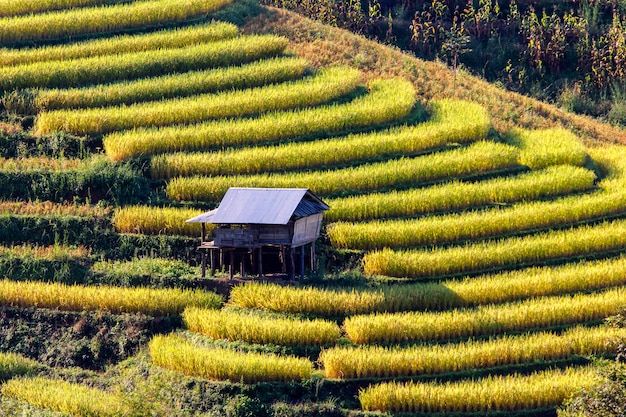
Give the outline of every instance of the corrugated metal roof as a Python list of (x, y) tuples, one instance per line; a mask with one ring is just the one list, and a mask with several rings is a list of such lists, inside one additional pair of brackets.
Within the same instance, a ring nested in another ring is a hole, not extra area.
[(286, 225), (294, 215), (298, 217), (305, 217), (328, 209), (327, 205), (323, 203), (320, 199), (307, 189), (269, 188), (230, 188), (225, 195), (217, 209), (188, 220), (188, 222), (205, 222), (217, 224), (261, 224)]

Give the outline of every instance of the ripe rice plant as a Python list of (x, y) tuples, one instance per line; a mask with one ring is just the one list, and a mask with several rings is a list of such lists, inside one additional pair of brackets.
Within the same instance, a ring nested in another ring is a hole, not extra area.
[(13, 172), (36, 171), (61, 171), (79, 168), (88, 164), (83, 160), (75, 158), (60, 158), (38, 157), (31, 157), (29, 158), (0, 158), (0, 171)]
[(0, 215), (32, 215), (43, 216), (60, 215), (65, 216), (94, 217), (107, 217), (111, 215), (112, 211), (112, 207), (98, 206), (83, 204), (55, 203), (50, 201), (34, 202), (10, 201), (4, 201), (0, 200)]
[(417, 278), (430, 278), (463, 273), (474, 273), (495, 268), (502, 268), (552, 260), (590, 255), (620, 250), (626, 247), (626, 221), (607, 222), (596, 226), (586, 226), (559, 231), (547, 232), (536, 235), (511, 238), (472, 244), (467, 246), (426, 250), (398, 251), (387, 249), (366, 254), (363, 260), (364, 269), (367, 274)]
[(359, 393), (359, 400), (363, 409), (368, 411), (399, 412), (426, 412), (430, 413), (441, 412), (476, 412), (529, 410), (559, 406), (566, 399), (580, 389), (593, 387), (601, 382), (599, 374), (591, 367), (552, 370), (536, 373), (526, 376), (515, 375), (501, 376), (491, 376), (480, 380), (451, 382), (445, 384), (410, 382), (406, 383), (390, 382), (371, 386)]
[(135, 52), (59, 61), (41, 62), (0, 68), (0, 90), (10, 90), (24, 88), (52, 88), (75, 87), (80, 85), (108, 83), (113, 81), (161, 75), (168, 73), (183, 72), (239, 64), (275, 56), (281, 53), (287, 45), (287, 39), (271, 35), (250, 35), (227, 40), (180, 48)]
[(229, 380), (233, 382), (253, 383), (267, 381), (296, 381), (310, 379), (312, 374), (312, 364), (308, 359), (255, 353), (243, 353), (221, 348), (209, 348), (197, 346), (180, 336), (173, 334), (166, 336), (156, 335), (149, 344), (151, 358), (153, 363), (162, 367), (196, 377), (218, 380)]
[(621, 257), (601, 261), (583, 262), (556, 267), (539, 267), (457, 280), (450, 280), (437, 283), (422, 283), (384, 286), (375, 290), (343, 291), (309, 288), (281, 286), (273, 284), (251, 283), (233, 288), (230, 295), (229, 304), (237, 307), (295, 314), (311, 314), (324, 317), (337, 317), (380, 312), (425, 311), (436, 311), (490, 304), (497, 304), (543, 296), (557, 295), (605, 289), (614, 286), (626, 285), (626, 258)]
[(0, 381), (5, 381), (17, 376), (22, 376), (34, 372), (42, 367), (42, 365), (35, 361), (18, 354), (10, 353), (0, 353)]
[(4, 246), (0, 246), (0, 256), (8, 255), (25, 258), (27, 257), (48, 260), (53, 260), (60, 261), (75, 258), (85, 258), (91, 255), (90, 249), (83, 247), (71, 247), (59, 245), (47, 246), (20, 245), (8, 247)]
[(351, 341), (358, 344), (381, 343), (386, 344), (391, 343), (453, 340), (461, 338), (496, 335), (506, 332), (516, 332), (596, 321), (618, 313), (624, 306), (625, 287), (618, 287), (601, 293), (537, 298), (509, 304), (480, 306), (474, 309), (437, 312), (420, 312), (392, 313), (353, 316), (346, 319), (343, 325), (346, 334)]
[(512, 133), (510, 139), (511, 143), (521, 148), (520, 159), (520, 163), (534, 169), (544, 168), (548, 166), (566, 164), (581, 166), (585, 163), (587, 155), (585, 147), (578, 137), (568, 130), (564, 129), (548, 129), (546, 130), (517, 130)]
[(39, 114), (34, 129), (36, 134), (41, 135), (57, 131), (62, 131), (78, 135), (95, 135), (109, 133), (113, 131), (150, 126), (167, 126), (177, 124), (189, 124), (215, 119), (248, 116), (278, 110), (286, 110), (318, 105), (338, 98), (353, 91), (359, 84), (361, 76), (360, 71), (346, 67), (336, 67), (322, 70), (317, 75), (296, 81), (248, 89), (165, 100), (112, 107), (77, 110), (58, 110)]
[(478, 182), (465, 182), (453, 181), (424, 188), (347, 197), (326, 200), (331, 208), (324, 216), (327, 221), (359, 221), (384, 218), (417, 216), (430, 213), (447, 212), (507, 203), (513, 203), (541, 198), (558, 196), (592, 189), (595, 176), (586, 169), (565, 165), (561, 165), (521, 174), (513, 177), (499, 177)]
[(562, 227), (582, 222), (599, 220), (624, 214), (626, 210), (626, 191), (618, 192), (603, 192), (582, 196), (565, 197), (556, 201), (524, 203), (508, 208), (407, 220), (379, 221), (364, 223), (336, 223), (329, 225), (327, 231), (334, 247), (368, 250), (385, 248), (401, 248), (449, 243), (457, 243), (469, 240), (498, 237), (518, 233)]
[(67, 108), (88, 108), (124, 104), (178, 97), (221, 91), (236, 88), (242, 89), (255, 87), (297, 79), (304, 75), (309, 65), (305, 59), (287, 57), (282, 57), (258, 61), (248, 64), (202, 71), (195, 71), (178, 74), (171, 74), (145, 79), (141, 79), (81, 88), (41, 90), (36, 93), (35, 104), (39, 110), (53, 110)]
[(287, 318), (265, 317), (257, 315), (227, 310), (210, 310), (195, 308), (187, 308), (182, 315), (188, 329), (212, 338), (263, 344), (271, 344), (289, 346), (319, 346), (333, 344), (339, 340), (340, 330), (336, 323), (323, 320), (302, 320)]
[(482, 141), (463, 148), (410, 159), (402, 159), (335, 170), (278, 174), (263, 174), (248, 176), (186, 177), (175, 178), (167, 184), (167, 195), (174, 200), (219, 201), (229, 187), (301, 187), (313, 189), (317, 194), (326, 196), (344, 193), (359, 193), (395, 187), (403, 187), (422, 184), (452, 177), (459, 177), (509, 169), (517, 167), (517, 150), (509, 145)]
[(343, 137), (304, 143), (293, 143), (270, 147), (247, 148), (217, 152), (171, 154), (154, 157), (151, 162), (151, 173), (154, 178), (170, 178), (179, 176), (253, 174), (264, 172), (285, 171), (300, 169), (325, 167), (387, 156), (415, 154), (454, 143), (468, 143), (486, 138), (490, 125), (490, 118), (482, 106), (464, 101), (442, 100), (432, 103), (431, 121), (414, 126), (405, 126), (384, 131), (364, 134), (355, 134)]
[(72, 9), (42, 14), (37, 14), (3, 18), (0, 24), (0, 43), (5, 44), (41, 40), (53, 40), (73, 36), (98, 33), (112, 32), (134, 28), (141, 28), (183, 21), (215, 11), (232, 2), (232, 0), (150, 0), (148, 1), (135, 1), (129, 4)]
[(374, 80), (369, 86), (370, 93), (346, 104), (328, 105), (315, 108), (294, 111), (274, 112), (255, 118), (207, 122), (193, 126), (178, 126), (162, 128), (143, 128), (127, 132), (113, 133), (104, 137), (104, 147), (108, 157), (115, 161), (141, 156), (169, 152), (202, 150), (213, 148), (254, 144), (268, 142), (274, 142), (306, 135), (341, 133), (347, 130), (363, 128), (382, 123), (389, 123), (407, 117), (413, 108), (415, 101), (415, 91), (413, 85), (407, 81), (399, 80)]
[(389, 378), (405, 376), (432, 375), (519, 364), (526, 364), (567, 359), (577, 355), (595, 355), (616, 354), (621, 341), (626, 337), (626, 329), (603, 327), (577, 327), (560, 334), (547, 332), (517, 336), (505, 336), (485, 341), (470, 340), (455, 344), (406, 347), (408, 348), (370, 346), (356, 347), (333, 347), (322, 351), (319, 360), (323, 365), (326, 378)]
[[(126, 206), (115, 209), (113, 216), (112, 222), (119, 233), (128, 233), (181, 235), (193, 237), (199, 237), (201, 232), (201, 226), (197, 223), (186, 223), (186, 220), (201, 214), (202, 210), (186, 208), (164, 207), (138, 206)], [(212, 232), (212, 225), (207, 223), (207, 233)]]
[(116, 417), (130, 415), (131, 410), (122, 396), (118, 394), (112, 394), (98, 389), (75, 383), (71, 383), (60, 379), (39, 377), (30, 379), (13, 379), (3, 384), (0, 390), (2, 396), (21, 400), (38, 407), (75, 416), (106, 417)]
[[(0, 0), (0, 17), (8, 17), (29, 14), (45, 12), (65, 9), (100, 5), (104, 3), (103, 0), (38, 0), (34, 1), (30, 0)], [(107, 4), (126, 1), (124, 0), (107, 0)]]
[(213, 23), (172, 30), (165, 30), (147, 34), (133, 35), (124, 35), (75, 43), (27, 49), (0, 49), (0, 67), (7, 66), (13, 66), (45, 61), (65, 60), (123, 53), (146, 51), (170, 48), (180, 48), (203, 43), (217, 41), (236, 37), (238, 33), (237, 27), (233, 24), (220, 22)]
[(140, 313), (157, 316), (182, 313), (187, 306), (196, 306), (206, 308), (219, 308), (222, 302), (221, 297), (215, 293), (196, 290), (138, 288), (124, 288), (108, 286), (91, 286), (67, 285), (56, 283), (28, 282), (15, 282), (7, 280), (0, 280), (0, 305), (23, 307), (49, 308), (75, 311), (92, 310), (106, 310), (116, 313)]

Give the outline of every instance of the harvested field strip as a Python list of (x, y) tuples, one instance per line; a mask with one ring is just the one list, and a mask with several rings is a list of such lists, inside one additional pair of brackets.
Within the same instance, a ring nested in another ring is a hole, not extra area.
[(117, 5), (66, 10), (41, 14), (37, 14), (4, 18), (0, 20), (0, 43), (13, 43), (42, 40), (55, 40), (72, 36), (110, 32), (135, 28), (143, 28), (156, 25), (183, 21), (216, 11), (233, 1), (231, 0), (150, 0)]
[[(154, 235), (181, 235), (193, 237), (200, 237), (201, 227), (199, 223), (186, 223), (185, 221), (202, 213), (202, 210), (186, 208), (164, 207), (136, 206), (127, 206), (115, 209), (112, 221), (117, 231), (121, 233), (138, 233)], [(207, 233), (211, 234), (212, 228), (212, 224), (207, 224)]]
[(587, 155), (585, 147), (578, 137), (575, 136), (571, 131), (564, 129), (549, 129), (545, 130), (518, 130), (511, 134), (509, 142), (521, 148), (520, 159), (520, 163), (534, 169), (539, 169), (554, 165), (566, 164), (578, 166), (582, 166), (585, 163)]
[(366, 223), (335, 223), (328, 226), (328, 234), (334, 247), (366, 250), (388, 248), (401, 248), (449, 243), (460, 243), (471, 240), (497, 237), (520, 233), (526, 233), (544, 229), (552, 229), (570, 226), (577, 223), (602, 220), (607, 218), (624, 215), (626, 211), (626, 192), (600, 192), (590, 195), (567, 197), (554, 201), (524, 203), (508, 208), (424, 218), (415, 220), (377, 221)]
[(320, 346), (334, 344), (339, 340), (340, 330), (336, 323), (323, 320), (302, 320), (286, 318), (272, 318), (226, 310), (211, 310), (195, 308), (187, 308), (183, 314), (184, 321), (188, 329), (212, 338), (263, 344), (271, 344), (287, 346)]
[(395, 251), (387, 249), (366, 254), (363, 260), (364, 268), (367, 274), (415, 278), (431, 278), (464, 273), (475, 273), (496, 268), (507, 268), (526, 264), (593, 255), (621, 250), (626, 247), (626, 221), (620, 220), (593, 226), (587, 226), (533, 235), (472, 244), (467, 246), (427, 250)]
[(345, 67), (322, 69), (317, 75), (296, 81), (248, 89), (165, 100), (113, 107), (78, 110), (60, 110), (41, 113), (38, 117), (34, 129), (36, 134), (41, 135), (57, 131), (63, 131), (77, 135), (98, 135), (115, 131), (150, 126), (168, 126), (176, 124), (188, 124), (223, 118), (250, 116), (270, 111), (294, 109), (317, 105), (334, 100), (355, 90), (360, 81), (361, 74), (358, 70)]
[(216, 348), (208, 348), (195, 345), (182, 337), (173, 334), (166, 336), (155, 336), (149, 344), (151, 358), (154, 364), (168, 369), (186, 374), (191, 376), (216, 380), (229, 380), (236, 383), (240, 382), (251, 383), (269, 381), (295, 381), (311, 379), (313, 365), (308, 359), (253, 353), (242, 353), (226, 349)]
[(540, 333), (518, 336), (505, 336), (485, 341), (469, 341), (453, 344), (399, 348), (392, 348), (373, 346), (355, 347), (333, 347), (322, 352), (319, 359), (324, 368), (325, 377), (345, 379), (356, 378), (390, 378), (402, 376), (434, 375), (519, 364), (528, 364), (566, 359), (578, 356), (616, 354), (621, 340), (626, 339), (626, 329), (614, 328), (602, 326), (593, 328), (577, 327), (560, 334), (552, 333)]
[(345, 104), (331, 105), (295, 111), (274, 112), (257, 118), (207, 122), (193, 126), (140, 129), (127, 132), (114, 133), (104, 137), (104, 147), (108, 157), (115, 161), (146, 155), (182, 151), (193, 151), (232, 146), (250, 145), (269, 142), (275, 142), (300, 136), (338, 133), (401, 120), (409, 115), (415, 103), (415, 91), (411, 83), (400, 80), (377, 80), (369, 84), (370, 93)]
[(157, 316), (182, 313), (187, 306), (196, 306), (206, 308), (219, 308), (222, 301), (221, 297), (215, 293), (193, 290), (134, 288), (125, 288), (105, 286), (92, 286), (66, 285), (54, 283), (28, 282), (14, 282), (7, 280), (0, 280), (0, 305), (10, 306), (47, 308), (76, 311), (91, 310), (106, 310), (115, 313), (140, 313)]
[(136, 52), (59, 61), (43, 62), (0, 68), (0, 90), (10, 90), (24, 88), (55, 88), (74, 87), (87, 84), (97, 84), (142, 77), (160, 76), (166, 73), (181, 72), (234, 65), (276, 56), (283, 52), (287, 44), (287, 39), (271, 35), (260, 36), (252, 35), (222, 41), (186, 47), (151, 51)]
[(318, 168), (395, 155), (411, 155), (452, 144), (473, 142), (486, 138), (490, 127), (490, 118), (481, 106), (463, 101), (441, 100), (431, 105), (431, 121), (414, 126), (405, 126), (375, 133), (361, 134), (306, 143), (294, 143), (277, 146), (202, 153), (182, 153), (157, 156), (151, 160), (151, 173), (154, 178), (171, 178), (176, 176), (255, 174), (265, 172)]
[(241, 89), (256, 87), (293, 80), (303, 76), (308, 68), (308, 61), (299, 58), (281, 57), (258, 61), (240, 66), (234, 66), (203, 71), (196, 71), (128, 81), (82, 88), (41, 90), (36, 92), (35, 105), (42, 110), (54, 110), (66, 108), (86, 108), (107, 106), (123, 104), (132, 104), (138, 102), (188, 96), (237, 88)]
[(563, 370), (544, 371), (527, 376), (514, 375), (491, 377), (473, 381), (462, 381), (443, 384), (427, 383), (404, 383), (390, 382), (371, 386), (360, 392), (359, 399), (364, 410), (390, 412), (476, 412), (529, 410), (560, 406), (563, 401), (582, 388), (590, 388), (600, 383), (601, 379), (598, 373), (592, 368), (570, 368)]
[(237, 27), (229, 23), (216, 22), (208, 24), (172, 30), (165, 30), (147, 34), (133, 35), (124, 35), (75, 43), (27, 49), (0, 49), (0, 67), (7, 66), (13, 66), (45, 61), (65, 60), (92, 57), (96, 56), (155, 50), (170, 48), (179, 48), (237, 37), (238, 33)]
[(437, 312), (423, 312), (389, 313), (351, 316), (344, 321), (343, 327), (349, 339), (355, 344), (384, 344), (408, 342), (421, 342), (454, 340), (462, 338), (497, 335), (506, 332), (517, 332), (596, 321), (618, 313), (625, 306), (626, 287), (618, 287), (600, 293), (536, 298), (509, 304), (480, 306), (474, 309)]
[(130, 415), (131, 411), (123, 397), (118, 394), (113, 394), (97, 389), (59, 379), (53, 379), (40, 377), (29, 379), (13, 379), (4, 384), (0, 389), (2, 396), (18, 399), (39, 407), (75, 416), (106, 417), (115, 417)]
[(459, 177), (509, 169), (517, 167), (517, 149), (508, 145), (490, 142), (478, 142), (465, 148), (409, 159), (402, 159), (364, 165), (343, 169), (314, 172), (308, 172), (243, 176), (195, 177), (181, 177), (171, 180), (167, 186), (167, 192), (170, 198), (177, 200), (204, 201), (219, 201), (229, 187), (284, 187), (288, 188), (299, 187), (309, 188), (319, 195), (325, 196), (343, 193), (364, 193), (387, 188), (413, 186), (453, 177)]
[(323, 217), (328, 221), (359, 221), (385, 218), (419, 216), (425, 214), (447, 212), (483, 207), (491, 205), (507, 204), (552, 197), (588, 190), (593, 187), (592, 176), (587, 169), (566, 165), (560, 165), (511, 177), (500, 177), (477, 182), (465, 182), (453, 181), (424, 188), (402, 191), (394, 191), (326, 200), (331, 208)]
[(43, 367), (42, 365), (33, 360), (17, 354), (11, 353), (0, 353), (0, 381), (5, 381), (17, 376), (22, 376), (33, 372)]
[[(0, 17), (7, 17), (30, 14), (73, 8), (92, 6), (96, 6), (104, 4), (105, 0), (38, 0), (34, 1), (30, 0), (0, 0)], [(109, 0), (105, 3), (111, 4), (117, 2), (121, 2), (126, 0)]]
[(377, 290), (345, 291), (337, 291), (312, 288), (293, 287), (259, 283), (250, 283), (232, 288), (229, 304), (237, 307), (295, 314), (309, 314), (324, 317), (339, 317), (380, 312), (425, 311), (437, 311), (490, 304), (497, 304), (537, 297), (568, 294), (579, 292), (599, 290), (615, 286), (626, 285), (626, 257), (620, 257), (601, 261), (583, 262), (556, 267), (540, 267), (456, 280), (443, 281), (439, 283), (424, 283), (384, 286)]

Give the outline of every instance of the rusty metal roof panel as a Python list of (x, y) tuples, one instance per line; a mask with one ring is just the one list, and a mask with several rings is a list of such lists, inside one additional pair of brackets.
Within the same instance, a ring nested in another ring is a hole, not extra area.
[(205, 221), (216, 224), (261, 224), (286, 225), (291, 220), (292, 216), (303, 217), (329, 209), (320, 199), (307, 189), (291, 188), (230, 188), (223, 198), (218, 208), (212, 212), (206, 213), (207, 217), (210, 213), (214, 213)]

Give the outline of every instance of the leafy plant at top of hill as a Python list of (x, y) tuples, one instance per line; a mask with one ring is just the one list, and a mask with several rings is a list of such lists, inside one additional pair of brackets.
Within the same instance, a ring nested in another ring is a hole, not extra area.
[(212, 23), (184, 28), (164, 30), (152, 33), (132, 35), (123, 35), (74, 43), (26, 49), (0, 49), (0, 67), (22, 65), (45, 61), (67, 60), (105, 55), (113, 55), (125, 53), (184, 47), (233, 38), (238, 35), (238, 28), (233, 24), (221, 22), (210, 22)]
[(27, 158), (10, 160), (0, 159), (0, 198), (22, 200), (26, 201), (47, 200), (58, 202), (68, 201), (75, 202), (88, 202), (93, 203), (105, 200), (115, 204), (131, 204), (145, 199), (149, 193), (147, 179), (129, 164), (114, 164), (101, 157), (97, 156), (85, 160), (71, 159)]
[(507, 141), (521, 149), (520, 156), (520, 163), (534, 169), (538, 169), (557, 164), (566, 164), (582, 166), (586, 162), (587, 155), (585, 147), (581, 141), (573, 133), (568, 130), (562, 129), (551, 129), (547, 130), (515, 130), (509, 133)]
[(415, 99), (415, 89), (409, 82), (398, 80), (375, 80), (369, 84), (369, 93), (346, 104), (329, 105), (308, 109), (270, 113), (256, 118), (208, 122), (192, 126), (137, 129), (133, 131), (109, 134), (103, 140), (106, 153), (109, 158), (116, 161), (144, 155), (181, 151), (189, 151), (272, 142), (303, 136), (336, 134), (352, 130), (364, 129), (379, 124), (395, 122), (408, 116), (414, 107)]
[(216, 293), (196, 290), (174, 289), (124, 288), (109, 286), (93, 286), (67, 285), (56, 283), (26, 282), (15, 282), (4, 279), (0, 281), (0, 305), (11, 306), (46, 308), (54, 308), (73, 311), (94, 310), (106, 310), (116, 313), (140, 313), (157, 316), (172, 314), (180, 314), (188, 306), (193, 305), (206, 308), (219, 308), (223, 299)]
[(537, 235), (504, 239), (470, 244), (465, 246), (427, 250), (397, 251), (386, 249), (366, 254), (363, 260), (365, 272), (373, 275), (377, 274), (397, 277), (432, 278), (463, 273), (474, 273), (497, 268), (508, 268), (531, 263), (544, 262), (575, 257), (582, 257), (621, 250), (626, 243), (626, 222), (620, 220), (593, 226), (584, 226), (567, 230), (541, 233)]
[(109, 107), (79, 110), (60, 110), (40, 113), (34, 127), (36, 134), (45, 134), (55, 131), (63, 131), (79, 135), (95, 135), (108, 133), (114, 131), (149, 126), (167, 126), (177, 124), (191, 124), (213, 119), (248, 116), (271, 111), (293, 109), (318, 105), (338, 98), (355, 90), (361, 80), (361, 74), (358, 70), (346, 67), (336, 67), (321, 70), (318, 74), (301, 80), (241, 90), (228, 91), (222, 93), (199, 95), (186, 98), (177, 98), (152, 102), (140, 103), (128, 106)]
[(203, 201), (219, 201), (229, 187), (237, 186), (244, 187), (301, 187), (308, 188), (323, 196), (357, 193), (426, 184), (443, 179), (481, 174), (517, 168), (518, 150), (510, 145), (481, 141), (464, 148), (413, 158), (405, 158), (341, 169), (313, 172), (303, 172), (279, 174), (261, 174), (248, 176), (184, 177), (175, 178), (167, 184), (167, 195), (176, 200)]
[(431, 121), (414, 126), (403, 126), (383, 131), (304, 143), (294, 143), (271, 147), (262, 147), (205, 153), (181, 153), (157, 156), (151, 160), (151, 173), (154, 178), (170, 178), (178, 176), (251, 174), (265, 172), (325, 167), (341, 164), (347, 164), (390, 155), (414, 155), (428, 150), (459, 143), (468, 143), (486, 138), (490, 127), (490, 118), (481, 106), (469, 102), (449, 100), (441, 100), (430, 104)]
[(40, 90), (35, 93), (35, 106), (41, 110), (52, 110), (66, 108), (86, 108), (122, 104), (132, 104), (138, 102), (208, 93), (236, 88), (242, 89), (256, 87), (268, 84), (284, 82), (302, 77), (310, 66), (307, 60), (291, 57), (280, 57), (257, 61), (239, 66), (234, 66), (202, 71), (195, 71), (178, 74), (171, 74), (160, 76), (80, 88)]
[(244, 63), (279, 55), (287, 47), (287, 39), (271, 35), (250, 35), (227, 40), (184, 47), (150, 51), (133, 52), (58, 61), (42, 62), (0, 68), (0, 89), (4, 91), (23, 88), (53, 88), (74, 87), (86, 84), (96, 84), (142, 77), (160, 76), (166, 73), (183, 72)]
[(46, 13), (3, 18), (0, 27), (0, 43), (4, 44), (43, 40), (55, 40), (68, 37), (87, 34), (93, 34), (140, 28), (184, 21), (213, 12), (229, 4), (233, 0), (149, 0), (109, 6), (81, 8)]
[[(162, 234), (181, 235), (193, 237), (200, 236), (201, 226), (196, 223), (186, 223), (186, 220), (196, 216), (202, 214), (202, 210), (187, 208), (165, 207), (135, 206), (124, 206), (116, 209), (113, 216), (112, 222), (118, 232), (125, 233)], [(210, 224), (206, 225), (207, 233), (211, 233), (213, 226)]]
[(149, 344), (150, 354), (153, 363), (162, 367), (196, 377), (218, 380), (228, 380), (236, 382), (252, 383), (266, 381), (295, 381), (311, 379), (313, 365), (308, 359), (253, 353), (241, 353), (226, 349), (214, 348), (207, 348), (198, 346), (175, 334), (171, 334), (167, 336), (155, 336)]
[(514, 203), (544, 198), (554, 197), (589, 190), (593, 185), (589, 171), (583, 168), (566, 165), (558, 165), (541, 170), (525, 173), (511, 177), (498, 177), (476, 182), (468, 182), (452, 181), (423, 188), (398, 191), (394, 190), (387, 193), (374, 193), (365, 195), (331, 199), (326, 200), (331, 209), (323, 215), (327, 221), (353, 221), (372, 220), (381, 218), (408, 217), (434, 213), (444, 213), (501, 204)]
[(497, 304), (537, 297), (605, 289), (626, 284), (626, 257), (599, 261), (583, 262), (555, 267), (539, 267), (466, 278), (462, 280), (449, 280), (436, 283), (421, 283), (383, 286), (367, 290), (334, 290), (304, 287), (279, 286), (274, 284), (250, 283), (234, 287), (230, 292), (229, 304), (236, 307), (294, 314), (305, 314), (332, 318), (381, 312), (424, 311), (437, 311), (491, 304)]
[[(523, 203), (507, 208), (447, 215), (419, 219), (376, 221), (364, 223), (334, 223), (328, 226), (327, 232), (334, 247), (369, 250), (373, 249), (413, 247), (449, 243), (459, 244), (465, 241), (499, 237), (514, 234), (521, 234), (546, 229), (553, 229), (586, 222), (596, 221), (623, 215), (626, 209), (626, 192), (602, 192), (581, 196), (564, 197), (558, 200)], [(593, 184), (593, 175), (590, 171), (589, 186)]]
[(19, 399), (34, 405), (75, 416), (109, 417), (132, 416), (131, 411), (127, 403), (121, 395), (109, 393), (98, 389), (79, 384), (66, 382), (61, 379), (35, 378), (13, 379), (3, 384), (0, 390), (3, 396)]
[(302, 320), (286, 318), (268, 317), (227, 310), (211, 310), (195, 308), (187, 308), (183, 314), (185, 324), (189, 330), (200, 333), (215, 339), (226, 339), (232, 341), (242, 341), (252, 343), (284, 345), (290, 346), (327, 345), (336, 343), (340, 336), (340, 330), (336, 323), (323, 320)]
[(544, 371), (527, 375), (491, 376), (483, 379), (451, 382), (445, 384), (410, 382), (406, 383), (392, 382), (371, 386), (359, 393), (359, 399), (364, 410), (390, 412), (438, 412), (442, 413), (455, 412), (480, 412), (530, 410), (557, 407), (566, 399), (581, 388), (590, 388), (600, 383), (602, 379), (592, 367), (570, 368)]
[(546, 332), (516, 336), (506, 336), (480, 341), (472, 340), (442, 345), (422, 346), (415, 346), (403, 348), (370, 346), (356, 347), (333, 347), (323, 351), (319, 360), (323, 365), (326, 378), (392, 378), (402, 376), (434, 375), (509, 365), (553, 361), (571, 358), (576, 355), (582, 356), (616, 354), (621, 341), (626, 335), (626, 330), (602, 326), (593, 328), (577, 327), (559, 334)]
[(540, 297), (519, 302), (499, 305), (482, 305), (473, 309), (436, 312), (420, 312), (388, 313), (373, 315), (360, 315), (348, 317), (343, 324), (344, 331), (352, 342), (358, 344), (388, 344), (406, 342), (420, 342), (454, 340), (461, 338), (495, 335), (507, 332), (519, 332), (596, 321), (618, 313), (623, 307), (623, 297), (626, 291), (622, 286), (599, 293), (589, 294), (577, 294), (573, 296)]
[(38, 363), (38, 362), (20, 355), (12, 353), (0, 353), (0, 381), (5, 381), (15, 377), (29, 374), (42, 368), (42, 365)]

